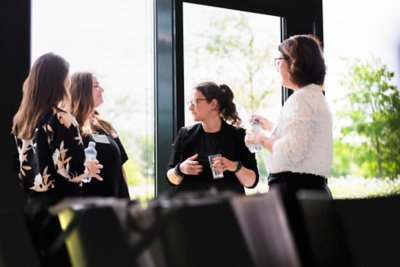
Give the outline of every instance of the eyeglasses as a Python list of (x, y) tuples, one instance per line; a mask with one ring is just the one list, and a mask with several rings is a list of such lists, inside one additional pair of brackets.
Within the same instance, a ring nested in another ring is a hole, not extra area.
[(274, 58), (275, 67), (277, 68), (280, 67), (280, 66), (282, 62), (282, 60), (288, 60), (288, 57), (276, 57), (278, 58)]
[(197, 107), (199, 103), (199, 101), (208, 100), (205, 98), (200, 98), (198, 99), (192, 99), (188, 101), (187, 102), (187, 103), (189, 106), (192, 105), (195, 107)]

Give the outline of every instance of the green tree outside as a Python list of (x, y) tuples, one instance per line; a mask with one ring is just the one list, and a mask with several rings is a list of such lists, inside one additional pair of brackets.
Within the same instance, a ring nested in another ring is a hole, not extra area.
[[(367, 60), (362, 60), (356, 59), (350, 62), (348, 74), (341, 83), (348, 91), (346, 98), (341, 99), (342, 107), (337, 115), (348, 123), (341, 130), (343, 137), (339, 140), (335, 140), (335, 160), (333, 170), (333, 175), (338, 175), (353, 174), (365, 177), (387, 177), (393, 179), (398, 177), (400, 173), (400, 155), (398, 151), (400, 144), (400, 100), (399, 89), (391, 83), (394, 73), (388, 70), (387, 66), (378, 58), (373, 57)], [(358, 168), (352, 168), (352, 164), (356, 164)]]
[[(248, 114), (252, 114), (256, 112), (261, 108), (265, 108), (265, 98), (276, 90), (276, 81), (270, 78), (266, 69), (267, 62), (273, 62), (273, 57), (271, 51), (274, 51), (273, 42), (266, 43), (261, 47), (257, 45), (255, 32), (250, 24), (248, 17), (242, 14), (237, 15), (226, 15), (220, 19), (210, 21), (209, 28), (212, 29), (205, 37), (208, 41), (205, 48), (208, 53), (215, 56), (219, 60), (229, 60), (236, 70), (235, 89), (235, 95), (238, 103), (245, 109)], [(229, 30), (234, 28), (235, 31)]]

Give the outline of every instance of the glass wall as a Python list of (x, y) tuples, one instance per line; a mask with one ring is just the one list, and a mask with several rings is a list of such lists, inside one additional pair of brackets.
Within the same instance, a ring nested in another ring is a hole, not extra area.
[[(184, 97), (186, 101), (191, 99), (193, 88), (196, 84), (206, 81), (213, 81), (219, 84), (227, 84), (233, 91), (235, 96), (234, 100), (243, 123), (244, 128), (248, 127), (249, 117), (253, 114), (261, 114), (268, 117), (272, 120), (276, 118), (282, 105), (281, 99), (282, 91), (279, 78), (275, 68), (273, 59), (278, 53), (277, 47), (280, 42), (280, 17), (193, 4), (183, 3), (184, 76)], [(267, 172), (264, 164), (266, 155), (264, 151), (257, 156), (260, 173), (260, 182), (257, 188), (247, 193), (263, 192), (267, 190), (266, 180)], [(185, 124), (189, 125), (194, 123), (186, 105), (185, 112)]]
[(154, 197), (154, 98), (153, 76), (153, 10), (152, 1), (144, 0), (127, 1), (123, 0), (110, 1), (106, 0), (72, 0), (68, 1), (52, 0), (34, 0), (32, 4), (32, 33), (31, 48), (32, 62), (41, 55), (48, 52), (54, 52), (64, 57), (70, 64), (71, 73), (78, 71), (89, 71), (94, 73), (105, 90), (104, 95), (105, 102), (99, 109), (102, 115), (114, 125), (128, 154), (129, 160), (123, 165), (127, 174), (130, 193), (132, 198), (149, 199)]
[[(397, 30), (400, 22), (396, 12), (399, 8), (397, 1), (389, 1), (365, 3), (361, 0), (342, 1), (323, 1), (324, 33), (324, 47), (328, 70), (325, 87), (326, 95), (334, 113), (335, 131), (335, 161), (332, 168), (330, 183), (335, 197), (344, 197), (385, 193), (400, 191), (399, 171), (400, 155), (394, 148), (399, 147), (400, 134), (398, 128), (400, 71), (400, 36)], [(129, 161), (125, 164), (132, 198), (151, 199), (154, 195), (154, 90), (153, 41), (154, 1), (142, 0), (129, 1), (123, 0), (110, 1), (106, 0), (63, 1), (35, 0), (32, 4), (32, 31), (31, 47), (32, 62), (42, 54), (52, 51), (61, 55), (70, 62), (71, 71), (87, 70), (95, 73), (105, 90), (105, 102), (99, 110), (105, 118), (111, 121), (117, 130), (128, 153)], [(183, 105), (191, 96), (193, 86), (200, 82), (212, 81), (229, 85), (235, 93), (235, 99), (244, 128), (248, 126), (248, 117), (255, 112), (275, 119), (281, 107), (282, 91), (273, 63), (281, 37), (280, 17), (182, 2), (182, 21), (183, 33), (176, 38), (183, 37), (183, 73), (184, 95), (181, 103), (167, 104), (172, 107)], [(249, 193), (266, 191), (266, 178), (265, 151), (257, 155), (262, 182), (255, 190)], [(194, 123), (185, 105), (184, 124), (188, 125)], [(166, 151), (170, 148), (171, 140), (166, 140), (158, 151)], [(165, 164), (159, 164), (160, 179), (164, 179)], [(369, 189), (361, 193), (355, 192), (359, 186)], [(169, 44), (174, 37), (171, 30), (171, 40), (167, 37), (164, 41)], [(362, 6), (364, 12), (353, 12)], [(167, 91), (164, 84), (159, 91)], [(164, 55), (162, 59), (175, 59)], [(337, 21), (337, 14), (341, 14), (341, 19)], [(177, 51), (179, 64), (181, 54)], [(170, 68), (178, 73), (182, 70)]]
[[(330, 183), (334, 196), (339, 197), (360, 197), (396, 193), (400, 193), (400, 157), (398, 151), (400, 144), (399, 118), (400, 108), (400, 75), (400, 18), (398, 14), (400, 3), (392, 0), (366, 2), (361, 0), (344, 1), (346, 0), (330, 1), (324, 0), (323, 5), (324, 29), (324, 43), (325, 53), (328, 70), (325, 88), (327, 98), (331, 105), (335, 117), (334, 142), (334, 161)], [(360, 9), (363, 12), (353, 12)]]

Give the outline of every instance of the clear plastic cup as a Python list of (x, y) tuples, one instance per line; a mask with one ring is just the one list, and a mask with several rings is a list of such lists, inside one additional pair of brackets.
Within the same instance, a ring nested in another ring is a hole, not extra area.
[(214, 159), (218, 157), (221, 157), (221, 154), (213, 154), (215, 155), (210, 155), (208, 156), (209, 162), (212, 172), (213, 178), (215, 179), (219, 179), (224, 177), (223, 172), (219, 172), (214, 169), (213, 166)]

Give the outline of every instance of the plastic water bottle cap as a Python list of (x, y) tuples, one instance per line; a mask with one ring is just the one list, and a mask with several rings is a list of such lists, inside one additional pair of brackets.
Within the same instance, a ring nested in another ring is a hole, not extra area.
[(94, 148), (96, 144), (94, 141), (90, 141), (88, 145), (89, 147), (93, 147)]

